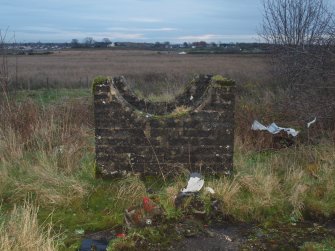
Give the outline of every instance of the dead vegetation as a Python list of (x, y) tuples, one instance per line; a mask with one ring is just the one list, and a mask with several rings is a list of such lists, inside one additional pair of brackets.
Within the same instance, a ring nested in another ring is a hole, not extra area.
[(112, 76), (118, 76), (123, 75), (136, 87), (141, 86), (142, 92), (146, 95), (157, 92), (163, 93), (167, 91), (173, 92), (174, 88), (186, 83), (191, 79), (194, 74), (220, 74), (230, 77), (240, 83), (260, 81), (264, 83), (269, 77), (266, 70), (267, 64), (264, 60), (264, 56), (224, 55), (189, 55), (167, 54), (159, 54), (155, 51), (117, 50), (99, 50), (85, 51), (76, 50), (74, 51), (64, 51), (56, 52), (50, 55), (36, 56), (17, 56), (17, 62), (15, 57), (8, 57), (9, 76), (15, 80), (16, 70), (15, 64), (18, 63), (18, 70), (17, 75), (18, 81), (17, 88), (32, 89), (43, 87), (53, 87), (57, 88), (62, 87), (89, 87), (94, 77), (99, 75)]
[[(209, 184), (225, 202), (222, 209), (227, 215), (231, 215), (236, 219), (242, 220), (259, 221), (269, 220), (273, 217), (298, 220), (307, 219), (322, 219), (335, 216), (334, 208), (329, 205), (335, 205), (335, 190), (333, 186), (333, 178), (335, 171), (333, 167), (335, 163), (334, 144), (324, 144), (317, 146), (302, 146), (296, 149), (287, 149), (280, 152), (270, 152), (242, 154), (237, 154), (235, 161), (235, 174), (233, 179), (223, 178), (219, 180), (214, 180)], [(306, 161), (313, 156), (313, 162)]]
[[(31, 65), (24, 69), (34, 69), (35, 60), (48, 60), (55, 57), (46, 67), (56, 71), (50, 73), (59, 76), (66, 71), (57, 71), (58, 67), (72, 56), (68, 63), (76, 65), (73, 76), (64, 74), (59, 81), (69, 78), (69, 83), (84, 72), (94, 68), (89, 74), (95, 75), (96, 67), (89, 67), (89, 59), (100, 65), (107, 75), (117, 75), (128, 73), (130, 80), (140, 80), (131, 86), (147, 97), (153, 92), (156, 99), (160, 93), (172, 95), (183, 81), (177, 76), (185, 70), (180, 68), (184, 63), (186, 75), (194, 70), (227, 74), (239, 81), (237, 92), (235, 143), (235, 171), (233, 176), (209, 180), (207, 185), (213, 187), (217, 196), (222, 202), (222, 210), (225, 215), (236, 220), (263, 222), (278, 220), (293, 222), (305, 219), (319, 220), (334, 217), (335, 211), (334, 168), (335, 164), (334, 141), (334, 113), (328, 112), (329, 119), (319, 119), (307, 136), (305, 122), (327, 106), (331, 112), (331, 100), (317, 92), (313, 94), (319, 100), (313, 104), (293, 102), (297, 99), (288, 96), (286, 91), (266, 87), (268, 76), (258, 77), (264, 70), (264, 58), (233, 56), (190, 56), (185, 60), (176, 55), (157, 55), (152, 52), (111, 52), (119, 61), (107, 57), (107, 63), (101, 63), (103, 58), (94, 58), (99, 52), (84, 52), (74, 51), (36, 58), (23, 57), (18, 60), (31, 60)], [(136, 177), (115, 181), (113, 184), (94, 179), (94, 149), (93, 116), (91, 100), (83, 97), (65, 99), (58, 96), (54, 99), (52, 94), (58, 90), (37, 91), (24, 91), (25, 95), (16, 92), (8, 102), (4, 99), (0, 100), (0, 182), (0, 200), (2, 204), (0, 244), (1, 250), (25, 250), (23, 244), (11, 242), (8, 236), (22, 236), (20, 227), (23, 223), (19, 221), (8, 221), (11, 217), (19, 219), (22, 211), (34, 223), (34, 227), (39, 226), (28, 241), (46, 248), (41, 250), (55, 250), (58, 241), (71, 251), (79, 247), (75, 245), (82, 236), (73, 236), (75, 228), (87, 231), (99, 230), (123, 223), (123, 210), (131, 205), (140, 201), (147, 192), (143, 181)], [(251, 132), (250, 127), (255, 118), (266, 124), (274, 121), (284, 126), (290, 126), (301, 130), (301, 135), (292, 148), (273, 149), (272, 137), (263, 133)], [(154, 177), (152, 188), (158, 187), (160, 202), (166, 210), (169, 219), (177, 219), (180, 214), (174, 207), (174, 197), (185, 183), (181, 176), (166, 186), (159, 186), (159, 177)], [(60, 229), (67, 234), (66, 240), (58, 239), (55, 229)], [(44, 224), (52, 212), (53, 230)], [(80, 67), (78, 60), (84, 58), (87, 62)], [(30, 195), (33, 204), (24, 203)], [(80, 91), (67, 89), (67, 93)], [(43, 91), (43, 97), (35, 94)], [(39, 211), (31, 205), (38, 205)], [(178, 112), (185, 112), (182, 107)]]
[[(54, 251), (58, 250), (59, 246), (56, 240), (61, 237), (52, 231), (52, 226), (48, 224), (44, 225), (39, 224), (37, 218), (38, 208), (32, 204), (28, 200), (21, 206), (14, 206), (14, 207), (6, 218), (2, 220), (3, 215), (0, 215), (0, 249), (6, 251), (29, 251), (33, 250), (48, 251)], [(0, 210), (0, 214), (2, 213)]]
[[(4, 123), (0, 124), (0, 175), (3, 182), (1, 184), (2, 196), (10, 194), (8, 197), (12, 203), (24, 200), (28, 194), (33, 194), (39, 205), (67, 205), (77, 198), (82, 198), (87, 192), (88, 187), (77, 179), (77, 173), (80, 168), (80, 162), (83, 157), (93, 151), (92, 147), (87, 144), (87, 139), (91, 136), (91, 132), (88, 126), (92, 121), (86, 121), (86, 126), (81, 116), (88, 112), (84, 104), (77, 103), (76, 105), (69, 103), (46, 107), (40, 107), (30, 99), (22, 103), (11, 102), (9, 107), (4, 103), (0, 108), (0, 113)], [(84, 119), (91, 118), (89, 113)]]

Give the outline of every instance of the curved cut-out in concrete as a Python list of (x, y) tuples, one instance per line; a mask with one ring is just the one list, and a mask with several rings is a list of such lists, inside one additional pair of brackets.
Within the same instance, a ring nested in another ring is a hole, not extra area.
[(200, 75), (190, 82), (183, 94), (179, 95), (172, 103), (154, 103), (139, 99), (128, 87), (126, 81), (123, 77), (107, 78), (97, 78), (93, 84), (94, 99), (97, 173), (104, 177), (111, 177), (129, 172), (137, 172), (147, 175), (173, 175), (185, 169), (206, 173), (230, 173), (233, 167), (234, 119), (234, 81), (218, 76)]

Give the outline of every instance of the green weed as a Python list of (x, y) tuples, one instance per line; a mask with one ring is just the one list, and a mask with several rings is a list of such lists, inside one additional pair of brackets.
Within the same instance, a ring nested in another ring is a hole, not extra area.
[(18, 91), (14, 94), (13, 94), (12, 98), (19, 102), (23, 102), (29, 99), (30, 99), (36, 102), (41, 105), (46, 105), (59, 102), (62, 102), (75, 99), (78, 98), (91, 98), (91, 93), (89, 89), (87, 88), (67, 89), (63, 88), (65, 89), (43, 89), (31, 90), (27, 91), (27, 90)]

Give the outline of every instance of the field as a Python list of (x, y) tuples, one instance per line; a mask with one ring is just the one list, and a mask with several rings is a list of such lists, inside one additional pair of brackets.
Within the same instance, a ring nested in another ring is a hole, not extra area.
[[(264, 56), (220, 55), (184, 55), (161, 53), (153, 51), (84, 50), (80, 51), (63, 51), (43, 56), (22, 56), (9, 58), (9, 66), (12, 78), (12, 90), (8, 95), (0, 94), (0, 250), (77, 250), (82, 239), (98, 231), (125, 231), (127, 237), (110, 241), (109, 250), (138, 250), (139, 244), (142, 250), (164, 250), (184, 238), (183, 231), (191, 227), (200, 235), (204, 232), (203, 225), (216, 222), (202, 222), (195, 227), (188, 226), (180, 230), (175, 228), (191, 216), (184, 210), (174, 208), (174, 197), (185, 184), (188, 176), (178, 176), (166, 182), (160, 177), (144, 180), (135, 175), (112, 181), (95, 179), (94, 150), (94, 131), (91, 80), (98, 75), (116, 76), (125, 75), (133, 89), (140, 95), (155, 100), (170, 99), (183, 88), (184, 84), (196, 73), (209, 73), (225, 75), (237, 80), (234, 174), (228, 177), (206, 177), (206, 184), (214, 189), (216, 199), (220, 201), (221, 224), (246, 224), (251, 229), (241, 244), (244, 250), (264, 250), (275, 246), (295, 250), (334, 250), (335, 184), (335, 145), (334, 114), (332, 96), (318, 91), (309, 91), (290, 99), (291, 91), (273, 87), (276, 82), (271, 76), (268, 59)], [(166, 217), (160, 226), (128, 230), (124, 229), (123, 215), (126, 208), (140, 202), (148, 193), (148, 189), (152, 190), (165, 210)], [(302, 132), (292, 146), (281, 142), (274, 144), (272, 135), (251, 131), (250, 127), (255, 118), (267, 125), (274, 121), (280, 125), (298, 129)], [(307, 131), (306, 122), (321, 111), (325, 111), (316, 124)], [(203, 191), (199, 197), (205, 202), (206, 213), (210, 214), (210, 199)]]
[(266, 81), (266, 70), (267, 64), (264, 60), (264, 56), (219, 55), (179, 55), (173, 51), (172, 53), (152, 51), (124, 50), (81, 50), (76, 51), (64, 51), (56, 52), (50, 55), (34, 56), (19, 56), (9, 58), (9, 67), (11, 70), (10, 74), (14, 83), (18, 81), (18, 86), (26, 88), (30, 85), (31, 89), (42, 86), (47, 87), (47, 81), (49, 86), (64, 87), (72, 86), (79, 87), (87, 87), (92, 81), (95, 76), (99, 75), (116, 76), (123, 75), (133, 80), (142, 81), (146, 80), (146, 76), (154, 75), (158, 76), (162, 75), (174, 79), (181, 81), (188, 80), (194, 74), (222, 74), (230, 77), (241, 83), (244, 82)]

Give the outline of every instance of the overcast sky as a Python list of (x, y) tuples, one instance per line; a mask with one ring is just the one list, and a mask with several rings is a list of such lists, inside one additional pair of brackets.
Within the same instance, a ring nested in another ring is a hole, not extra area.
[(74, 38), (81, 40), (86, 37), (93, 37), (97, 42), (104, 38), (108, 38), (112, 41), (129, 41), (152, 42), (160, 41), (181, 42), (187, 42), (204, 40), (208, 42), (251, 42), (258, 41), (257, 33), (262, 19), (262, 9), (260, 0), (118, 0), (7, 0), (1, 0), (0, 9), (0, 29), (5, 30), (8, 26), (11, 34), (15, 31), (16, 42), (69, 42)]

